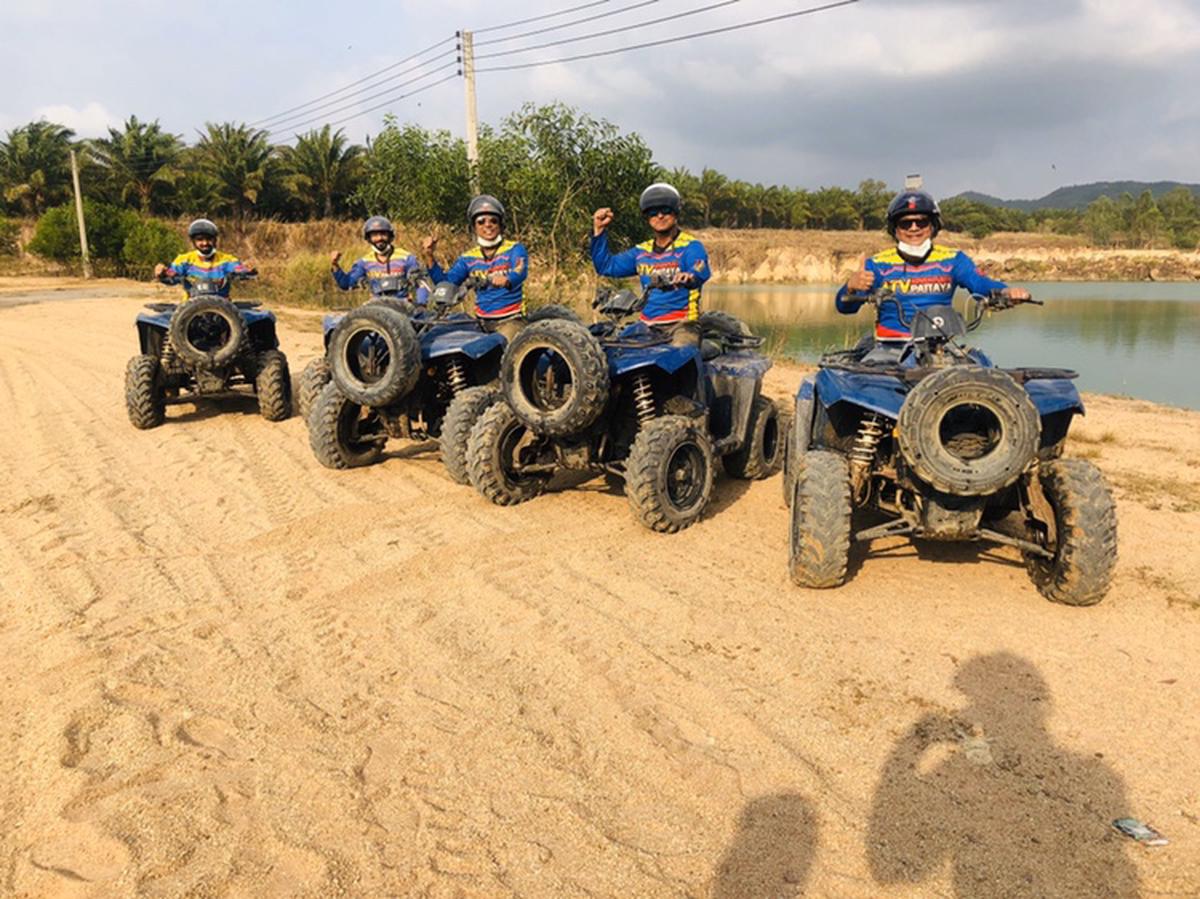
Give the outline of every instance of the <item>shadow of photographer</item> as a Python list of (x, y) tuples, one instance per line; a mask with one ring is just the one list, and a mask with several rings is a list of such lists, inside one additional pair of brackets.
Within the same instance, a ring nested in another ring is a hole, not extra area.
[(803, 896), (817, 844), (816, 816), (809, 801), (797, 793), (781, 793), (761, 797), (748, 803), (740, 818), (737, 833), (718, 865), (713, 882), (712, 899), (749, 899), (756, 897), (779, 899)]

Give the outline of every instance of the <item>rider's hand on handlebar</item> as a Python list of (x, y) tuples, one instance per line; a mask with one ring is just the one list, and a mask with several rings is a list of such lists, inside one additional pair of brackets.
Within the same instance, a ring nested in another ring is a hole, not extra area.
[(494, 287), (504, 288), (508, 286), (508, 277), (503, 273), (498, 272), (490, 275), (489, 281)]
[(677, 287), (691, 286), (696, 281), (692, 274), (685, 272), (676, 272), (671, 279), (672, 286)]
[(1014, 305), (1033, 300), (1030, 291), (1023, 288), (1013, 287), (1007, 287), (1000, 292), (1002, 296)]
[(847, 281), (846, 286), (848, 292), (855, 293), (867, 293), (873, 288), (875, 280), (875, 274), (867, 268), (868, 257), (864, 256), (862, 262), (862, 267), (851, 275)]
[(593, 216), (593, 235), (598, 237), (604, 232), (614, 219), (614, 214), (612, 208), (604, 207), (596, 210)]
[(157, 263), (154, 268), (154, 279), (161, 279), (164, 275), (167, 269), (166, 265), (162, 263)]

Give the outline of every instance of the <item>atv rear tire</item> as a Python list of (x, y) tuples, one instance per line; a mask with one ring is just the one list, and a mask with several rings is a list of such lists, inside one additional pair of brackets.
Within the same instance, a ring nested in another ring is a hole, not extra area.
[(494, 385), (468, 387), (456, 394), (450, 403), (441, 424), (440, 443), (442, 460), (449, 475), (454, 482), (461, 484), (471, 483), (467, 467), (467, 444), (473, 427), (481, 415), (500, 398), (499, 388)]
[(477, 420), (470, 433), (467, 443), (466, 463), (470, 482), (480, 494), (497, 505), (510, 506), (530, 500), (543, 492), (550, 478), (548, 474), (523, 475), (515, 471), (514, 457), (529, 434), (528, 428), (519, 420), (506, 402), (500, 401), (492, 404)]
[(944, 368), (922, 379), (906, 397), (898, 418), (897, 433), (900, 450), (916, 476), (941, 492), (959, 496), (989, 495), (1016, 482), (1039, 448), (1041, 420), (1030, 396), (1003, 371), (973, 365)]
[(341, 470), (373, 464), (379, 460), (387, 437), (375, 412), (349, 399), (331, 381), (319, 394), (309, 415), (308, 422), (310, 445), (318, 461), (327, 468)]
[[(599, 417), (607, 401), (610, 383), (607, 357), (598, 340), (581, 324), (570, 320), (548, 319), (532, 323), (519, 332), (507, 346), (501, 365), (502, 393), (518, 419), (536, 433), (552, 436), (573, 436), (583, 431)], [(560, 376), (565, 383), (552, 383), (555, 375)], [(550, 366), (546, 366), (548, 352), (552, 354)]]
[(134, 427), (140, 429), (149, 429), (162, 424), (165, 419), (165, 407), (160, 366), (157, 358), (150, 355), (139, 355), (131, 358), (127, 364), (125, 380), (125, 401), (129, 418)]
[(830, 588), (842, 585), (846, 580), (851, 530), (851, 504), (848, 462), (840, 454), (826, 451), (814, 450), (803, 453), (799, 459), (793, 459), (793, 492), (791, 504), (789, 570), (794, 583), (807, 588)]
[(764, 479), (776, 473), (782, 464), (784, 442), (780, 430), (780, 418), (776, 403), (760, 395), (753, 403), (747, 425), (747, 431), (744, 444), (740, 449), (724, 456), (723, 461), (726, 472), (732, 477), (751, 480)]
[(802, 398), (797, 396), (793, 415), (784, 445), (783, 473), (782, 482), (785, 505), (790, 506), (792, 499), (796, 467), (802, 463), (802, 454), (807, 452), (811, 442), (815, 397)]
[(330, 369), (325, 356), (319, 356), (308, 363), (301, 374), (297, 396), (297, 404), (301, 417), (306, 418), (313, 407), (317, 397), (330, 380)]
[(682, 415), (668, 415), (653, 419), (642, 425), (632, 445), (626, 462), (625, 491), (636, 518), (653, 531), (674, 533), (690, 526), (701, 517), (710, 500), (714, 476), (714, 462), (711, 441), (702, 420)]
[(291, 377), (285, 354), (278, 350), (268, 350), (259, 354), (256, 361), (255, 391), (258, 399), (260, 413), (266, 420), (276, 422), (286, 420), (292, 413)]
[[(246, 334), (245, 322), (236, 306), (229, 300), (223, 297), (210, 295), (188, 300), (179, 306), (171, 317), (168, 330), (169, 338), (178, 358), (189, 368), (207, 371), (221, 368), (233, 362), (241, 353)], [(215, 319), (220, 321), (208, 321), (207, 325), (215, 325), (218, 332), (223, 331), (223, 339), (217, 346), (205, 348), (195, 342), (204, 326), (201, 319)]]
[(386, 406), (407, 395), (417, 383), (421, 368), (420, 346), (410, 318), (390, 305), (379, 303), (365, 305), (346, 315), (335, 327), (331, 335), (327, 355), (331, 371), (331, 378), (345, 397), (361, 405), (373, 407)]
[(1077, 459), (1061, 459), (1040, 465), (1040, 480), (1045, 495), (1054, 511), (1054, 538), (1048, 548), (1054, 551), (1053, 561), (1026, 552), (1025, 559), (1028, 574), (1040, 593), (1052, 601), (1077, 606), (1094, 605), (1102, 599), (1110, 588), (1117, 557), (1117, 530), (1115, 504), (1110, 490), (1099, 469), (1089, 462)]

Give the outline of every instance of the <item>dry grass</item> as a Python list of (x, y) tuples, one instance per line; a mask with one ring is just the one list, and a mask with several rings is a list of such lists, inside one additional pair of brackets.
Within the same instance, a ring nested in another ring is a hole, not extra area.
[(1130, 472), (1121, 472), (1109, 476), (1113, 483), (1123, 494), (1123, 499), (1130, 499), (1154, 511), (1165, 509), (1182, 514), (1200, 511), (1200, 485), (1192, 482), (1183, 482), (1175, 479)]
[(1133, 574), (1139, 582), (1166, 595), (1168, 607), (1178, 607), (1192, 611), (1200, 611), (1200, 597), (1188, 596), (1186, 585), (1156, 572), (1148, 566), (1137, 566)]

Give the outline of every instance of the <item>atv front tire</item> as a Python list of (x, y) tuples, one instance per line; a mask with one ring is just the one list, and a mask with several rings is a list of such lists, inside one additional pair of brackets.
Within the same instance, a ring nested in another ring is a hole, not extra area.
[(470, 482), (480, 494), (497, 505), (506, 506), (522, 503), (543, 493), (550, 476), (544, 473), (524, 474), (517, 470), (519, 459), (531, 436), (527, 427), (516, 416), (506, 402), (494, 402), (477, 420), (470, 433), (467, 444), (466, 462)]
[(674, 533), (690, 526), (700, 518), (711, 497), (714, 464), (711, 440), (701, 420), (681, 415), (668, 415), (650, 420), (641, 427), (631, 447), (626, 463), (625, 492), (636, 518), (649, 529), (664, 533)]
[(467, 464), (467, 445), (473, 427), (483, 413), (500, 398), (499, 388), (495, 385), (469, 387), (456, 394), (450, 403), (441, 424), (440, 443), (442, 459), (447, 472), (453, 481), (460, 484), (469, 484), (470, 480)]
[(1104, 597), (1110, 588), (1117, 557), (1117, 530), (1115, 504), (1110, 490), (1099, 469), (1084, 459), (1060, 459), (1040, 465), (1040, 480), (1043, 491), (1054, 512), (1054, 535), (1046, 547), (1054, 552), (1053, 560), (1029, 553), (1024, 554), (1028, 574), (1040, 593), (1052, 601), (1077, 606), (1095, 605)]
[(283, 353), (277, 350), (268, 350), (259, 354), (257, 361), (257, 373), (255, 379), (255, 389), (261, 414), (266, 420), (275, 422), (285, 420), (290, 416), (292, 409), (291, 379), (286, 357)]
[(325, 356), (319, 356), (308, 363), (302, 372), (299, 382), (297, 401), (299, 412), (302, 417), (306, 418), (313, 407), (317, 397), (330, 380), (330, 369)]
[(793, 460), (793, 489), (791, 505), (789, 570), (794, 583), (807, 588), (827, 588), (841, 586), (846, 579), (851, 531), (851, 502), (848, 464), (844, 457), (834, 452), (812, 450)]
[(610, 380), (607, 358), (598, 340), (581, 324), (568, 320), (552, 318), (534, 322), (519, 332), (507, 346), (501, 365), (502, 390), (506, 401), (520, 421), (537, 433), (552, 436), (573, 436), (583, 431), (599, 417), (608, 399)]
[(783, 461), (784, 442), (780, 433), (780, 419), (776, 403), (760, 395), (755, 400), (751, 409), (744, 443), (740, 449), (724, 456), (723, 461), (726, 471), (731, 477), (753, 480), (767, 478), (778, 471)]
[(373, 464), (380, 459), (387, 436), (376, 413), (342, 394), (335, 383), (330, 382), (319, 394), (308, 418), (310, 445), (318, 461), (327, 468), (341, 470)]
[(131, 358), (127, 364), (125, 380), (125, 401), (129, 418), (134, 427), (140, 429), (149, 429), (162, 424), (165, 419), (164, 393), (161, 381), (161, 373), (158, 359), (150, 355), (139, 355)]

